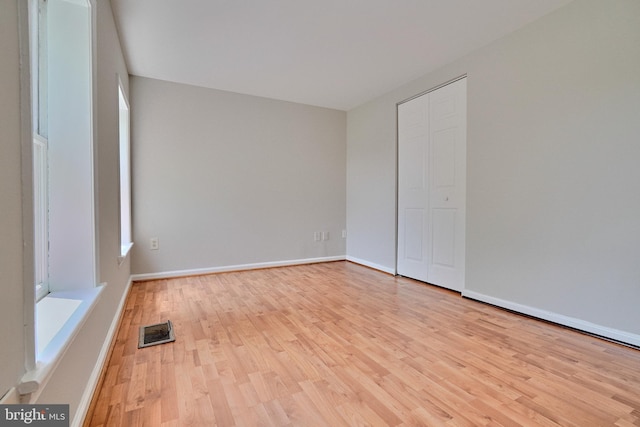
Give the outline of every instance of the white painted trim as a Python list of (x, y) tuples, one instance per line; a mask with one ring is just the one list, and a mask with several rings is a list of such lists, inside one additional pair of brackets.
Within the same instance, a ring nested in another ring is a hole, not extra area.
[(115, 313), (93, 370), (91, 374), (79, 403), (74, 417), (70, 425), (79, 427), (83, 424), (93, 396), (99, 381), (100, 375), (109, 355), (109, 351), (119, 325), (119, 321), (123, 310), (133, 281), (130, 277), (117, 309)]
[(126, 260), (129, 255), (134, 244), (135, 243), (131, 242), (123, 246), (121, 246), (121, 255), (117, 257), (118, 266), (119, 265), (120, 265)]
[(395, 268), (391, 268), (387, 267), (361, 259), (349, 256), (347, 256), (346, 259), (348, 261), (368, 267), (374, 269), (390, 274), (395, 276), (396, 272)]
[(343, 261), (347, 258), (343, 255), (342, 256), (324, 257), (302, 259), (281, 261), (257, 263), (235, 265), (215, 267), (194, 269), (137, 274), (132, 275), (132, 280), (136, 281), (161, 279), (197, 275), (249, 270), (288, 266), (300, 265), (318, 263), (337, 261)]
[(70, 1), (88, 9), (88, 16), (89, 36), (90, 40), (89, 47), (89, 55), (90, 59), (89, 63), (90, 85), (89, 95), (91, 108), (89, 110), (89, 134), (91, 139), (89, 143), (90, 159), (92, 163), (90, 172), (91, 188), (90, 202), (92, 235), (91, 234), (92, 244), (91, 248), (92, 254), (94, 283), (99, 283), (100, 261), (98, 250), (100, 244), (99, 240), (100, 236), (98, 212), (98, 203), (99, 185), (97, 175), (98, 166), (97, 147), (98, 140), (97, 123), (97, 118), (98, 104), (97, 100), (98, 80), (97, 69), (97, 9), (93, 0), (70, 0)]
[(19, 394), (25, 396), (23, 399), (27, 399), (27, 403), (35, 403), (80, 330), (95, 307), (107, 283), (94, 288), (53, 293), (49, 295), (75, 299), (81, 299), (82, 303), (48, 345), (37, 356), (37, 361), (34, 369), (28, 371), (24, 374), (16, 388)]
[(32, 103), (32, 91), (30, 53), (30, 9), (34, 7), (33, 2), (18, 2), (18, 8), (20, 52), (20, 98), (21, 142), (22, 214), (23, 259), (22, 278), (23, 287), (24, 333), (25, 369), (29, 371), (36, 368), (35, 319), (35, 287), (26, 285), (35, 282), (34, 233), (33, 174)]
[(635, 346), (640, 346), (640, 335), (603, 326), (579, 319), (540, 309), (524, 305), (514, 302), (497, 298), (470, 290), (462, 290), (462, 296), (468, 298), (491, 304), (503, 308), (569, 327), (586, 332)]

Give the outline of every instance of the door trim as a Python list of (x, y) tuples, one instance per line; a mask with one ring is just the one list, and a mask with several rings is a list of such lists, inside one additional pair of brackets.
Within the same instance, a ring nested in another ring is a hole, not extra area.
[[(441, 88), (449, 85), (465, 78), (468, 78), (466, 73), (447, 81), (443, 83), (428, 89), (396, 103), (396, 117), (397, 115), (397, 107), (400, 105), (422, 96), (429, 93), (437, 90)], [(396, 119), (396, 136), (398, 135), (398, 122)], [(396, 144), (398, 146), (398, 141), (396, 137)]]

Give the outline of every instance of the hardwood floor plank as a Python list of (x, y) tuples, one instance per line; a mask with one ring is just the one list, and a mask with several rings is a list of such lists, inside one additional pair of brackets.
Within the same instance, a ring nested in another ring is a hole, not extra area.
[(324, 419), (326, 419), (331, 426), (337, 426), (344, 425), (346, 421), (337, 410), (330, 397), (326, 395), (322, 392), (322, 387), (320, 387), (315, 383), (310, 380), (301, 382), (301, 387), (304, 392), (317, 410), (322, 414)]
[(347, 421), (347, 425), (352, 426), (364, 427), (373, 426), (387, 426), (388, 424), (365, 403), (359, 400), (346, 402), (338, 407), (338, 409), (342, 415)]
[(208, 385), (210, 392), (209, 397), (212, 406), (216, 424), (220, 426), (230, 426), (234, 425), (234, 418), (225, 395), (225, 391), (222, 382), (218, 379), (208, 381)]
[(161, 367), (162, 370), (160, 374), (161, 380), (161, 392), (160, 396), (161, 418), (161, 422), (165, 423), (170, 421), (179, 420), (178, 398), (176, 385), (175, 370), (173, 369), (165, 369)]
[[(640, 426), (640, 351), (463, 298), (455, 293), (401, 277), (395, 277), (347, 262), (319, 264), (139, 282), (131, 287), (100, 390), (96, 392), (86, 425), (97, 426), (357, 426), (621, 426)], [(138, 327), (169, 320), (174, 324), (176, 342), (137, 349)]]
[(263, 406), (264, 406), (270, 419), (275, 426), (292, 426), (291, 420), (288, 417), (286, 413), (280, 404), (278, 400), (270, 400), (272, 401), (265, 402)]

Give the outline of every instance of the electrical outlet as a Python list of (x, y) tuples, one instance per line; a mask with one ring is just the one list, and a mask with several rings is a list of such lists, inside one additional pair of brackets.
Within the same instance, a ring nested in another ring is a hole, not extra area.
[(342, 238), (346, 238), (347, 236), (347, 232), (346, 230), (342, 230)]
[(159, 248), (159, 238), (157, 237), (152, 237), (150, 240), (150, 249), (153, 250), (158, 250)]
[(324, 231), (323, 233), (322, 231), (322, 240), (324, 241), (329, 240), (329, 233), (328, 231)]
[(321, 237), (321, 232), (317, 231), (315, 232), (314, 233), (314, 241), (320, 241), (322, 236)]

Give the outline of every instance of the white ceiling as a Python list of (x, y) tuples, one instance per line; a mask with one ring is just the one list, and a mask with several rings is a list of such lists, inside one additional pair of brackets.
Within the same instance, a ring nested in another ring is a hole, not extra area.
[(348, 110), (425, 74), (539, 18), (572, 0), (111, 0), (130, 73), (134, 75), (343, 110)]

